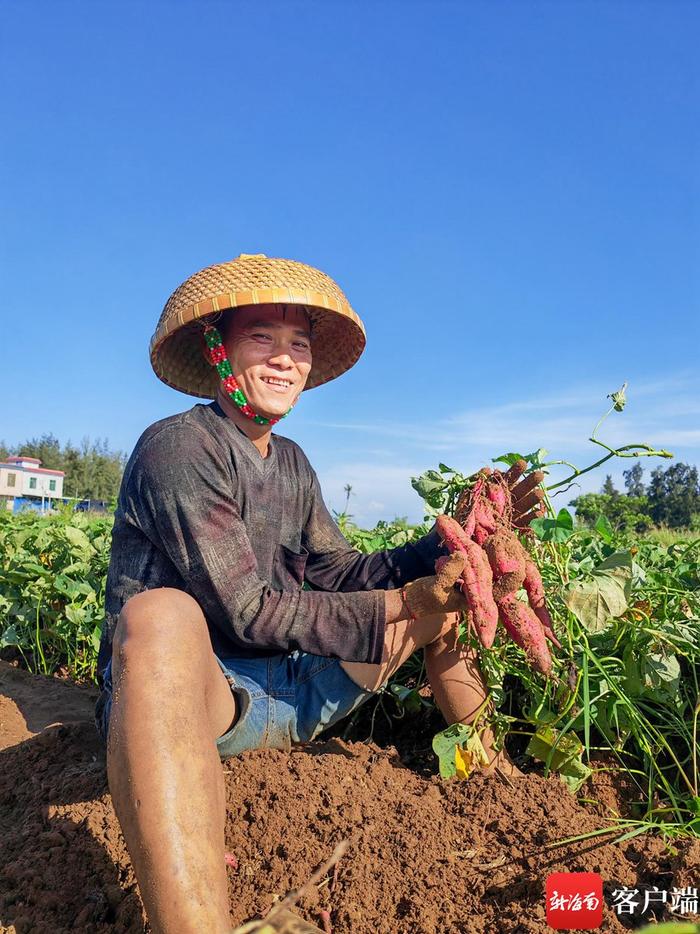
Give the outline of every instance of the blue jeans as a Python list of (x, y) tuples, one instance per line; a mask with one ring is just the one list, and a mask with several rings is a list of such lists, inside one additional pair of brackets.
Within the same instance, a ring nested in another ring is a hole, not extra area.
[[(374, 693), (357, 686), (346, 673), (338, 660), (296, 651), (289, 654), (279, 654), (257, 658), (237, 657), (216, 658), (237, 702), (238, 719), (231, 729), (217, 740), (217, 748), (222, 759), (253, 749), (272, 748), (289, 751), (293, 744), (311, 741), (322, 731), (350, 714)], [(105, 742), (107, 737), (112, 700), (111, 660), (103, 675), (104, 686), (97, 703), (95, 718), (97, 729)]]

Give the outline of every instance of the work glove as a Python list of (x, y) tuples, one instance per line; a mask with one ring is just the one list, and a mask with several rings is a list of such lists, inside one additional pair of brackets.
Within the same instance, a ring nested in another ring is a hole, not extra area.
[(516, 529), (527, 529), (531, 520), (543, 516), (546, 510), (544, 502), (544, 491), (539, 487), (545, 476), (544, 471), (534, 471), (526, 477), (521, 477), (527, 466), (526, 460), (518, 459), (505, 474), (505, 479), (510, 491), (513, 509), (512, 518), (512, 526)]
[(456, 586), (462, 577), (465, 565), (465, 554), (456, 551), (448, 557), (440, 558), (436, 564), (436, 574), (418, 579), (406, 585), (401, 592), (405, 607), (407, 618), (413, 619), (436, 614), (467, 610), (467, 602), (461, 590)]

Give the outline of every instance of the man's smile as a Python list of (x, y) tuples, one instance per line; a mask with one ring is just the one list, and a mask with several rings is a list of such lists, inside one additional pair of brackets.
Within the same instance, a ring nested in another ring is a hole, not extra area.
[(279, 392), (283, 392), (287, 390), (292, 386), (292, 382), (289, 380), (284, 378), (270, 377), (261, 377), (261, 380), (275, 391)]

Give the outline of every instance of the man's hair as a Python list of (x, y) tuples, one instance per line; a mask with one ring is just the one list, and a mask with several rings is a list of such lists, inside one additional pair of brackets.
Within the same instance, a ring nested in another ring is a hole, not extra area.
[[(213, 315), (207, 317), (207, 321), (217, 327), (224, 338), (232, 321), (239, 308), (231, 308), (222, 312), (218, 312)], [(313, 324), (309, 310), (307, 306), (295, 303), (273, 303), (282, 308), (282, 315), (284, 319), (289, 308), (294, 307), (304, 311), (309, 326), (310, 336), (313, 336)], [(241, 306), (244, 307), (252, 307), (250, 306)]]

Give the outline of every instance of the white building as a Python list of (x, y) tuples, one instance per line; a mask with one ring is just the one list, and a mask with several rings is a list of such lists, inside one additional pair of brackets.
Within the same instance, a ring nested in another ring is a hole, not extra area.
[(9, 456), (6, 461), (0, 463), (0, 508), (13, 510), (17, 499), (26, 498), (51, 508), (51, 499), (63, 497), (64, 472), (42, 468), (40, 459), (21, 456)]

